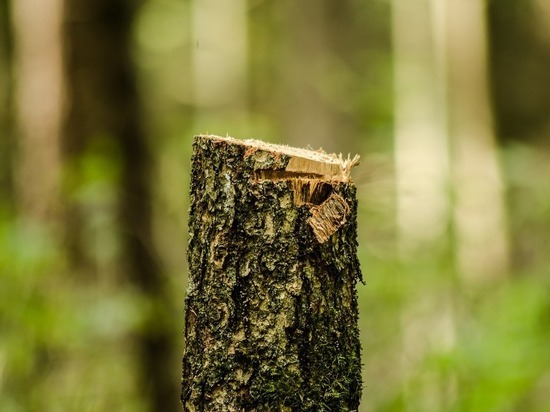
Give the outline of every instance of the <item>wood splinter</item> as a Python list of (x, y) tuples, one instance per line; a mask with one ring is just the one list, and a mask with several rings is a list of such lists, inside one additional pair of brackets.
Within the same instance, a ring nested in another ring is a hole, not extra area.
[(314, 151), (278, 145), (252, 140), (248, 140), (241, 143), (252, 146), (246, 151), (245, 156), (250, 156), (258, 150), (266, 150), (278, 153), (282, 153), (291, 156), (284, 170), (276, 169), (260, 169), (255, 171), (254, 175), (256, 181), (270, 180), (274, 181), (287, 180), (292, 188), (294, 203), (298, 205), (307, 204), (319, 205), (311, 207), (312, 216), (307, 220), (319, 242), (323, 243), (345, 223), (349, 210), (349, 206), (343, 198), (336, 194), (331, 194), (332, 185), (338, 182), (351, 182), (351, 168), (359, 163), (359, 155), (345, 159), (341, 156), (327, 154), (321, 151)]
[(317, 239), (321, 243), (325, 243), (345, 222), (350, 210), (348, 205), (342, 197), (336, 194), (332, 194), (325, 202), (318, 206), (313, 206), (311, 209), (312, 215), (307, 221), (311, 227)]

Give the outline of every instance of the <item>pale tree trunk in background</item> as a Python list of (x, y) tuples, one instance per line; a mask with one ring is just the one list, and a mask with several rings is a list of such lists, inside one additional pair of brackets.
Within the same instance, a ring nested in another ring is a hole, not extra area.
[(535, 15), (538, 19), (538, 26), (543, 38), (550, 44), (550, 3), (546, 0), (534, 0)]
[[(507, 267), (508, 251), (501, 178), (496, 152), (487, 88), (486, 38), (483, 2), (453, 0), (440, 2), (424, 0), (406, 1), (394, 0), (394, 25), (396, 100), (396, 162), (398, 185), (398, 224), (403, 244), (417, 244), (429, 239), (436, 240), (445, 228), (448, 216), (447, 187), (448, 176), (447, 117), (452, 145), (453, 176), (456, 189), (455, 221), (458, 240), (458, 261), (464, 276), (479, 276), (503, 273)], [(445, 101), (447, 90), (450, 97), (448, 107)], [(447, 71), (448, 87), (444, 77)]]
[(452, 161), (455, 196), (454, 213), (457, 261), (461, 276), (468, 285), (486, 284), (504, 276), (508, 268), (509, 258), (505, 206), (503, 197), (504, 185), (499, 165), (493, 126), (493, 122), (488, 92), (485, 2), (477, 0), (448, 0), (446, 9), (449, 75), (449, 96), (450, 108), (449, 115), (453, 157)]
[(45, 0), (41, 1), (19, 0), (12, 2), (12, 19), (14, 28), (15, 86), (14, 94), (16, 118), (17, 146), (18, 157), (16, 162), (15, 181), (18, 208), (22, 216), (38, 223), (46, 223), (58, 212), (60, 167), (59, 141), (63, 90), (60, 34), (61, 26), (61, 0)]
[(242, 109), (245, 103), (247, 74), (247, 15), (246, 0), (194, 0), (192, 4), (192, 47), (194, 98), (195, 106), (202, 108), (218, 108), (223, 105), (232, 111)]
[[(394, 19), (393, 24), (395, 52), (396, 115), (396, 139), (395, 144), (398, 196), (398, 229), (403, 252), (414, 252), (403, 256), (422, 260), (421, 250), (433, 250), (433, 264), (451, 243), (446, 231), (450, 216), (448, 181), (452, 179), (456, 201), (452, 206), (456, 238), (456, 251), (459, 274), (469, 285), (486, 281), (505, 272), (508, 258), (501, 176), (497, 159), (487, 88), (486, 41), (483, 2), (467, 0), (432, 1), (428, 0), (393, 0)], [(449, 350), (454, 344), (455, 316), (449, 290), (452, 273), (442, 273), (434, 291), (424, 290), (419, 303), (406, 306), (403, 315), (403, 363), (406, 382), (413, 377), (414, 387), (406, 387), (408, 409), (417, 410), (445, 410), (452, 404), (456, 396), (456, 382), (451, 374), (445, 382), (437, 375), (422, 371), (422, 362), (427, 353)], [(447, 286), (442, 291), (440, 281)]]
[(445, 63), (442, 51), (440, 21), (430, 0), (393, 0), (393, 20), (395, 95), (395, 149), (398, 204), (397, 217), (400, 241), (403, 252), (415, 251), (424, 247), (431, 248), (442, 241), (446, 230), (449, 218), (449, 210), (447, 190), (448, 180), (448, 151), (445, 91)]
[[(440, 1), (422, 0), (393, 0), (393, 22), (395, 109), (395, 162), (397, 185), (397, 221), (400, 251), (404, 260), (414, 259), (429, 265), (435, 265), (449, 246), (448, 226), (450, 217), (448, 190), (449, 176), (448, 136), (447, 132), (446, 73), (444, 23)], [(422, 366), (426, 356), (433, 351), (445, 351), (453, 346), (455, 338), (453, 308), (447, 292), (441, 286), (451, 282), (451, 273), (441, 273), (442, 282), (435, 282), (437, 290), (423, 289), (423, 296), (419, 299), (411, 298), (402, 311), (402, 368), (406, 410), (446, 410), (453, 401), (454, 384), (452, 376), (446, 381), (434, 372), (426, 371)]]

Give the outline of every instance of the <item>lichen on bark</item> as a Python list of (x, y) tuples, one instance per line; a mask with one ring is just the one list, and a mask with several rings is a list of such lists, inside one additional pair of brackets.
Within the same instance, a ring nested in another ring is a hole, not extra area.
[[(284, 171), (295, 154), (281, 147), (212, 136), (195, 136), (193, 148), (188, 256), (190, 274), (185, 309), (185, 350), (183, 360), (182, 401), (185, 411), (354, 411), (358, 408), (361, 389), (361, 372), (356, 283), (361, 279), (356, 240), (356, 198), (353, 183), (340, 178), (333, 181), (322, 175), (313, 184), (311, 173), (302, 178), (294, 169), (286, 179)], [(346, 203), (346, 217), (333, 233), (319, 239), (309, 221), (314, 211), (335, 195)], [(308, 201), (296, 201), (296, 180), (304, 187), (316, 186)]]

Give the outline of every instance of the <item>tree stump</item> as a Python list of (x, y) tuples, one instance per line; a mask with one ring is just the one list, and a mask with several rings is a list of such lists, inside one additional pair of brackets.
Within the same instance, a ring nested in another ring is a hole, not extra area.
[(185, 350), (183, 359), (182, 402), (185, 411), (353, 411), (358, 409), (362, 385), (356, 285), (361, 276), (357, 253), (356, 228), (356, 190), (350, 179), (350, 169), (358, 158), (344, 160), (341, 156), (248, 140), (244, 141), (214, 136), (196, 136), (193, 145), (188, 257), (190, 273), (185, 310)]

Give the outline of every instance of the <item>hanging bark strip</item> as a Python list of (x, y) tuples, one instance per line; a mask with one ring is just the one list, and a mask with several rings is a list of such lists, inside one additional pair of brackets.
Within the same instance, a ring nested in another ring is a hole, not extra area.
[(185, 335), (186, 345), (183, 361), (182, 400), (185, 411), (354, 411), (358, 408), (361, 391), (361, 373), (356, 282), (362, 278), (357, 257), (355, 188), (349, 177), (350, 169), (357, 161), (323, 153), (263, 143), (211, 136), (196, 136), (193, 147), (188, 258), (190, 274), (185, 313)]

